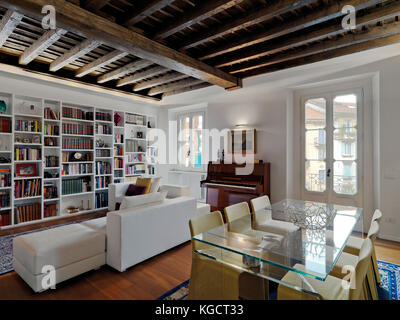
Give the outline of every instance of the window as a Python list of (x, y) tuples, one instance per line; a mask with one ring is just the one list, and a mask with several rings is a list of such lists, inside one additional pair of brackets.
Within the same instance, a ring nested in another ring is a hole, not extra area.
[(186, 168), (201, 169), (202, 165), (203, 155), (203, 131), (205, 123), (204, 121), (205, 117), (204, 112), (193, 112), (179, 115), (179, 129), (178, 142), (179, 146), (178, 151), (178, 157), (180, 166)]
[(352, 147), (351, 143), (344, 143), (346, 142), (342, 143), (342, 155), (345, 156), (351, 156), (352, 154)]

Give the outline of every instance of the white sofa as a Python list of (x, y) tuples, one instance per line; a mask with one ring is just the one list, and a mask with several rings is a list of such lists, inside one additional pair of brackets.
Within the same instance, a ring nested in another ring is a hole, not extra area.
[[(42, 268), (46, 265), (53, 265), (56, 270), (56, 284), (88, 271), (98, 268), (106, 263), (121, 272), (132, 266), (185, 242), (190, 240), (189, 220), (196, 216), (210, 211), (209, 206), (204, 204), (198, 205), (195, 199), (187, 196), (189, 192), (188, 187), (166, 185), (159, 188), (167, 194), (167, 198), (161, 201), (149, 203), (116, 211), (109, 212), (106, 217), (87, 221), (82, 223), (69, 225), (20, 236), (14, 238), (13, 263), (16, 271), (32, 288), (36, 292), (42, 291)], [(128, 188), (129, 183), (114, 185), (109, 190), (109, 198), (116, 200), (122, 200), (121, 194)]]

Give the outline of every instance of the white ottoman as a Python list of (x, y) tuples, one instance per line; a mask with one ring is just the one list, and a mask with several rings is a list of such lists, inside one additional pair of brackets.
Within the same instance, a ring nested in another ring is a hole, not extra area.
[(98, 232), (102, 233), (106, 235), (106, 231), (107, 217), (103, 217), (103, 218), (92, 219), (81, 223), (81, 225), (82, 225), (91, 229), (97, 232)]
[(197, 215), (200, 215), (210, 213), (210, 206), (209, 204), (197, 202)]
[(56, 284), (96, 268), (97, 269), (106, 263), (106, 238), (105, 234), (79, 224), (72, 224), (43, 231), (20, 236), (13, 239), (13, 265), (15, 270), (28, 285), (36, 292), (43, 291), (42, 280), (45, 275), (42, 270), (43, 267), (49, 265), (55, 268)]

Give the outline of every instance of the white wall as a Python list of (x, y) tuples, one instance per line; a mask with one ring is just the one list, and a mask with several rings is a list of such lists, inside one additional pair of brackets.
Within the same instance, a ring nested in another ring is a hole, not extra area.
[[(272, 201), (278, 201), (286, 197), (287, 184), (291, 183), (296, 172), (287, 167), (286, 142), (287, 132), (292, 135), (292, 128), (287, 128), (287, 124), (293, 124), (292, 114), (286, 114), (286, 108), (293, 108), (293, 100), (286, 94), (299, 86), (310, 84), (316, 85), (320, 82), (343, 78), (350, 79), (355, 76), (373, 76), (372, 81), (374, 86), (372, 99), (373, 111), (371, 116), (374, 120), (373, 128), (374, 136), (369, 140), (372, 145), (375, 140), (373, 160), (369, 174), (374, 186), (373, 193), (369, 196), (373, 198), (371, 207), (378, 207), (383, 211), (384, 217), (381, 227), (381, 237), (400, 241), (400, 149), (398, 143), (400, 136), (400, 91), (398, 87), (400, 80), (400, 57), (396, 57), (396, 53), (400, 52), (400, 44), (389, 46), (331, 60), (264, 75), (244, 80), (244, 89), (227, 92), (215, 86), (167, 98), (164, 102), (164, 109), (160, 113), (160, 118), (164, 118), (168, 114), (167, 109), (200, 103), (208, 103), (208, 127), (222, 129), (245, 123), (258, 129), (258, 152), (256, 158), (271, 162)], [(368, 222), (372, 212), (365, 212), (365, 218)], [(161, 127), (166, 128), (168, 124), (164, 122)], [(296, 140), (292, 143), (297, 144)]]

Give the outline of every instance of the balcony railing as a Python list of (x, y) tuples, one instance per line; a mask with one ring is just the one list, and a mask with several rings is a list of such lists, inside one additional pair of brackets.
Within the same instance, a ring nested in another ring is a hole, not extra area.
[[(357, 191), (357, 176), (336, 175), (333, 177), (334, 189), (335, 192), (341, 194), (355, 194)], [(321, 174), (306, 174), (306, 189), (310, 191), (321, 192), (326, 191), (326, 176)]]

